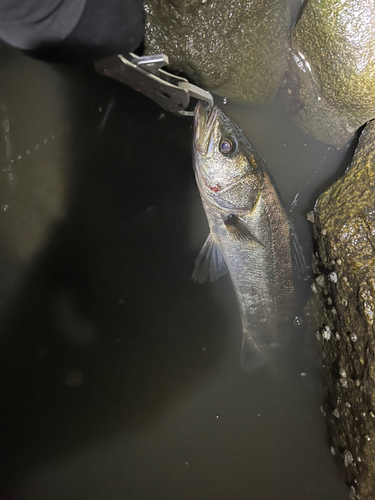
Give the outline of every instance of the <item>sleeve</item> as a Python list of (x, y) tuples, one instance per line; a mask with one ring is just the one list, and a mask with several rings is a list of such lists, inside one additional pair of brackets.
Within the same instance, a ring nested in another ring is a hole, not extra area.
[(0, 38), (8, 44), (21, 49), (30, 50), (37, 50), (41, 44), (54, 44), (59, 42), (66, 38), (72, 31), (80, 19), (84, 10), (86, 0), (0, 0)]
[(24, 50), (37, 57), (70, 61), (75, 60), (94, 59), (118, 53), (127, 53), (136, 49), (142, 41), (144, 32), (144, 21), (143, 0), (0, 0), (0, 38), (11, 45)]

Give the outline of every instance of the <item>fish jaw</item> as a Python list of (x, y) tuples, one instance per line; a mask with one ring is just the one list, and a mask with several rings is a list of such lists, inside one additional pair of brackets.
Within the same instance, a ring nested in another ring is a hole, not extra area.
[(213, 129), (219, 111), (216, 106), (213, 107), (203, 101), (199, 101), (196, 106), (194, 117), (194, 139), (195, 149), (199, 155), (205, 155), (209, 154), (209, 150), (210, 140), (210, 136), (212, 136)]
[(195, 145), (197, 146), (199, 141), (197, 140), (205, 129), (209, 113), (210, 113), (210, 106), (202, 101), (198, 101), (198, 102), (195, 108), (194, 117), (194, 135)]
[(208, 187), (208, 183), (204, 173), (207, 169), (206, 169), (208, 158), (212, 155), (213, 141), (213, 124), (216, 122), (217, 110), (201, 100), (196, 104), (194, 119), (194, 145), (193, 149), (194, 161), (194, 167), (197, 184), (202, 195)]

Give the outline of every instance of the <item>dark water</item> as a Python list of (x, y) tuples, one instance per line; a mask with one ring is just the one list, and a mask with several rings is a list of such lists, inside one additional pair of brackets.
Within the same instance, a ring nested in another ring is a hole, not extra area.
[[(226, 277), (211, 285), (199, 286), (190, 280), (196, 256), (208, 233), (191, 166), (191, 119), (163, 115), (156, 105), (125, 87), (82, 68), (53, 67), (3, 48), (0, 52), (1, 75), (0, 86), (0, 253), (1, 399), (0, 496), (2, 500), (130, 499), (343, 500), (348, 494), (331, 455), (325, 425), (319, 409), (321, 402), (319, 358), (315, 341), (305, 316), (303, 326), (294, 327), (292, 341), (281, 355), (279, 364), (253, 373), (243, 373), (239, 366), (241, 324), (230, 282)], [(290, 122), (279, 99), (264, 109), (225, 107), (268, 163), (297, 228), (307, 255), (311, 249), (311, 234), (304, 214), (312, 208), (317, 193), (345, 169), (351, 151), (336, 151), (305, 135)], [(300, 283), (303, 297), (308, 283)]]

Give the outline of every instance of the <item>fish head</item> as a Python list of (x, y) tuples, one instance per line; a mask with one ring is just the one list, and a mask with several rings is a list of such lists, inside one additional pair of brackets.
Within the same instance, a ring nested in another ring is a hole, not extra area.
[(242, 211), (248, 211), (253, 209), (258, 201), (263, 183), (263, 172), (261, 166), (261, 158), (252, 148), (240, 130), (225, 114), (220, 108), (199, 101), (196, 107), (194, 121), (194, 162), (197, 184), (201, 194), (206, 200), (223, 209)]

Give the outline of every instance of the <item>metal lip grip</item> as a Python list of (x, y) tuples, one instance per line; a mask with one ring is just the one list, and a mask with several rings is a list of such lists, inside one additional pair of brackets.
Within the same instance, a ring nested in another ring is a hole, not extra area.
[(95, 67), (98, 72), (102, 74), (115, 79), (129, 86), (148, 97), (154, 101), (167, 111), (184, 116), (194, 116), (194, 111), (187, 111), (191, 97), (199, 100), (203, 100), (213, 106), (214, 102), (212, 95), (199, 87), (189, 83), (187, 79), (174, 75), (160, 68), (169, 64), (169, 59), (165, 54), (139, 57), (131, 52), (128, 56), (118, 55), (99, 60), (95, 63)]

